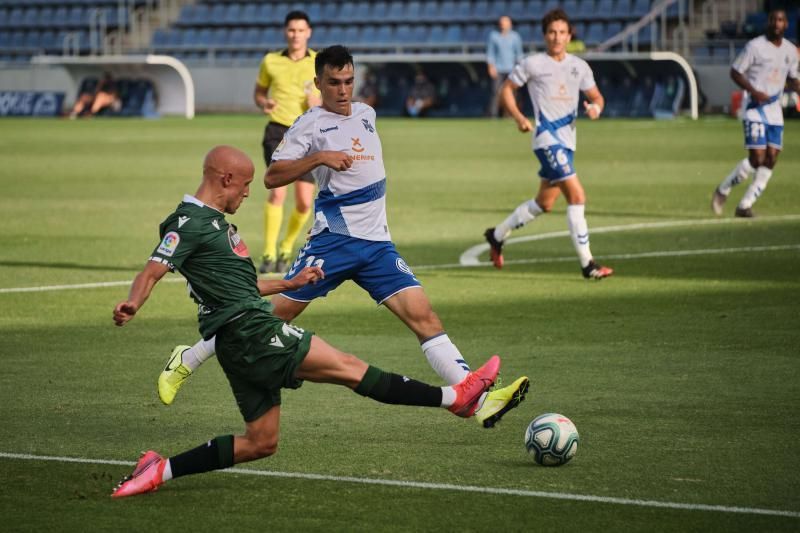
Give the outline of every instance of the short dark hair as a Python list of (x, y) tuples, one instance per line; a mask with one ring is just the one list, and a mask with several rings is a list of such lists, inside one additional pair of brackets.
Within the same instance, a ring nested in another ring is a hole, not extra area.
[(572, 31), (572, 25), (570, 21), (568, 16), (564, 10), (560, 8), (555, 8), (545, 14), (542, 20), (542, 33), (545, 34), (547, 33), (549, 27), (553, 22), (561, 20), (567, 23), (570, 34)]
[(284, 23), (284, 27), (288, 26), (289, 22), (293, 20), (305, 20), (311, 28), (311, 23), (308, 15), (304, 11), (298, 10), (293, 10), (286, 15)]
[(333, 67), (339, 70), (343, 69), (347, 65), (353, 65), (353, 59), (352, 55), (347, 47), (340, 45), (333, 45), (324, 49), (317, 54), (315, 60), (315, 72), (317, 77), (321, 79), (325, 66)]

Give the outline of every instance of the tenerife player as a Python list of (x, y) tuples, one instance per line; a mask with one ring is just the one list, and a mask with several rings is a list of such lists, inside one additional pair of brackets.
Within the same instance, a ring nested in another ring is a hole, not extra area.
[[(186, 475), (202, 473), (269, 456), (277, 451), (280, 424), (281, 388), (297, 389), (306, 381), (344, 385), (359, 394), (387, 404), (435, 407), (445, 407), (458, 416), (469, 417), (477, 407), (477, 402), (496, 378), (501, 362), (495, 355), (482, 367), (455, 386), (434, 387), (397, 374), (385, 372), (331, 346), (317, 336), (280, 320), (271, 313), (271, 305), (260, 296), (322, 280), (325, 273), (317, 266), (304, 267), (290, 280), (258, 280), (255, 267), (237, 229), (226, 220), (225, 215), (235, 213), (248, 194), (254, 171), (253, 163), (242, 151), (229, 146), (217, 146), (204, 159), (202, 182), (195, 195), (186, 195), (175, 211), (160, 225), (161, 240), (132, 284), (128, 298), (115, 305), (113, 315), (116, 325), (122, 326), (135, 317), (159, 281), (171, 270), (178, 270), (189, 282), (191, 296), (203, 312), (198, 314), (199, 329), (204, 336), (216, 335), (219, 361), (228, 380), (245, 424), (245, 434), (219, 436), (168, 459), (151, 450), (143, 454), (132, 474), (124, 479), (111, 495), (117, 498), (155, 491), (166, 481)], [(339, 166), (342, 160), (332, 157), (325, 162)]]
[(755, 177), (738, 204), (734, 215), (738, 217), (754, 217), (752, 206), (765, 189), (771, 177), (782, 147), (784, 118), (780, 101), (787, 79), (795, 91), (800, 92), (800, 82), (798, 78), (798, 52), (796, 46), (783, 37), (788, 24), (786, 13), (781, 9), (775, 9), (769, 13), (766, 33), (748, 42), (733, 64), (730, 73), (732, 80), (747, 93), (743, 121), (745, 147), (749, 153), (719, 185), (713, 193), (711, 207), (716, 216), (722, 214), (724, 205), (733, 187), (745, 181), (754, 173)]
[[(297, 290), (285, 291), (271, 299), (277, 316), (289, 323), (314, 300), (325, 296), (345, 281), (351, 280), (367, 291), (378, 304), (386, 306), (416, 335), (432, 368), (448, 384), (460, 383), (471, 369), (458, 349), (446, 334), (421, 285), (392, 243), (386, 215), (386, 176), (374, 109), (365, 104), (352, 101), (354, 74), (353, 59), (346, 47), (332, 46), (317, 54), (315, 84), (321, 93), (323, 104), (310, 110), (298, 118), (275, 151), (264, 179), (267, 188), (286, 186), (308, 172), (312, 173), (319, 187), (315, 205), (315, 220), (307, 244), (299, 253), (286, 277), (290, 278), (304, 266), (319, 266), (325, 270), (325, 279)], [(178, 346), (159, 380), (159, 396), (165, 404), (171, 403), (179, 387), (204, 358), (214, 351), (214, 339), (200, 340), (194, 347)], [(528, 377), (521, 377), (508, 386), (490, 391), (481, 401), (475, 417), (484, 427), (491, 427), (525, 398), (529, 385)]]
[[(604, 100), (595, 83), (591, 68), (584, 60), (565, 52), (571, 37), (571, 25), (566, 13), (560, 9), (554, 9), (544, 16), (542, 23), (546, 52), (533, 54), (522, 59), (511, 72), (502, 89), (501, 100), (521, 132), (533, 132), (533, 150), (541, 165), (539, 190), (536, 197), (521, 204), (500, 224), (486, 230), (484, 235), (490, 246), (491, 259), (496, 268), (503, 268), (502, 246), (512, 230), (520, 228), (542, 214), (550, 211), (559, 194), (563, 193), (567, 201), (567, 224), (585, 278), (600, 279), (613, 275), (613, 269), (595, 263), (590, 250), (588, 226), (584, 214), (586, 196), (573, 165), (573, 153), (576, 147), (575, 120), (577, 116), (580, 90), (590, 102), (584, 103), (587, 116), (593, 120), (599, 118), (604, 106)], [(527, 84), (535, 115), (535, 127), (520, 111), (514, 96), (515, 90)]]

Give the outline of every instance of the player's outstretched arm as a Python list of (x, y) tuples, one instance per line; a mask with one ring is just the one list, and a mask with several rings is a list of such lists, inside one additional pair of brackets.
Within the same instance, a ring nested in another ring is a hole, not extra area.
[(502, 105), (516, 122), (520, 132), (529, 132), (533, 130), (533, 127), (531, 123), (519, 109), (514, 94), (518, 87), (512, 81), (507, 79), (504, 83), (501, 89), (500, 100)]
[(599, 118), (604, 108), (605, 103), (604, 99), (597, 86), (594, 86), (583, 93), (589, 101), (584, 103), (584, 106), (586, 114), (590, 119), (595, 120)]
[(315, 283), (319, 280), (324, 278), (324, 272), (320, 267), (313, 266), (309, 267), (304, 267), (299, 273), (289, 280), (258, 280), (257, 284), (259, 292), (261, 296), (267, 296), (280, 293), (286, 291), (296, 290), (310, 283)]
[(269, 189), (280, 187), (291, 183), (319, 166), (323, 165), (337, 171), (345, 171), (352, 166), (352, 159), (346, 152), (338, 151), (320, 151), (296, 160), (282, 160), (272, 161), (264, 177), (265, 186)]
[(153, 288), (170, 269), (166, 265), (152, 261), (148, 261), (144, 268), (136, 277), (131, 286), (127, 300), (118, 303), (115, 307), (113, 313), (113, 317), (114, 321), (117, 326), (122, 326), (133, 318), (137, 312), (148, 298)]

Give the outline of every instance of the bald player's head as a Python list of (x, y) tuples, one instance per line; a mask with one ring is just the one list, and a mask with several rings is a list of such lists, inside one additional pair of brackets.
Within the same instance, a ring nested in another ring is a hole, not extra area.
[(251, 160), (244, 152), (231, 146), (221, 145), (213, 148), (206, 154), (203, 164), (203, 186), (211, 188), (220, 198), (222, 210), (227, 213), (234, 214), (242, 202), (249, 194), (249, 184), (253, 181), (254, 166)]

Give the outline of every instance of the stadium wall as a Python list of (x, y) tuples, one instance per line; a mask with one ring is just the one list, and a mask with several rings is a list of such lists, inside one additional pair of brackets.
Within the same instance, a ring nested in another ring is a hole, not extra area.
[[(194, 83), (195, 91), (195, 106), (198, 112), (258, 112), (252, 104), (252, 93), (257, 65), (231, 66), (187, 65)], [(59, 91), (65, 93), (65, 106), (71, 106), (76, 97), (77, 88), (73, 79), (65, 68), (54, 65), (0, 66), (0, 91)], [(704, 110), (723, 111), (729, 106), (731, 93), (735, 88), (728, 74), (729, 66), (708, 65), (694, 67), (701, 92), (705, 98)]]

